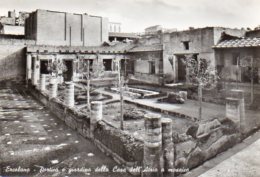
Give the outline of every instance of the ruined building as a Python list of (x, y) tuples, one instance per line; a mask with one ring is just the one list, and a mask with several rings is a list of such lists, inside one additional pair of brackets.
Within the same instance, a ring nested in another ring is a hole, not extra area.
[(17, 35), (24, 35), (24, 26), (25, 20), (29, 15), (29, 13), (27, 12), (19, 12), (18, 18), (15, 11), (10, 11), (9, 10), (7, 18), (6, 16), (1, 16), (0, 19), (0, 34)]
[[(1, 36), (0, 40), (1, 50), (0, 66), (6, 69), (1, 70), (1, 80), (18, 77), (32, 79), (35, 84), (37, 84), (41, 73), (47, 73), (46, 67), (48, 63), (55, 61), (64, 61), (68, 69), (64, 79), (66, 80), (77, 79), (80, 75), (77, 70), (80, 61), (93, 60), (102, 60), (105, 68), (105, 75), (109, 77), (114, 77), (116, 70), (113, 60), (118, 57), (121, 61), (121, 68), (131, 79), (143, 82), (155, 84), (161, 84), (186, 82), (186, 69), (181, 60), (187, 55), (191, 55), (196, 58), (204, 58), (210, 61), (212, 65), (221, 68), (218, 55), (212, 47), (215, 46), (225, 39), (225, 36), (232, 36), (238, 38), (245, 36), (245, 31), (242, 30), (218, 27), (208, 27), (181, 31), (171, 30), (165, 30), (158, 26), (147, 28), (145, 32), (141, 37), (130, 33), (111, 32), (107, 18), (85, 14), (76, 14), (45, 10), (37, 10), (31, 13), (25, 21), (25, 37), (9, 36)], [(252, 35), (250, 32), (246, 35)], [(27, 64), (27, 72), (25, 70)]]
[(215, 58), (214, 51), (212, 47), (218, 43), (221, 39), (222, 34), (224, 33), (240, 37), (244, 36), (245, 31), (236, 29), (223, 28), (219, 27), (210, 27), (194, 29), (191, 29), (183, 31), (162, 31), (162, 28), (155, 26), (147, 29), (146, 34), (142, 36), (137, 45), (137, 48), (133, 48), (131, 58), (135, 64), (133, 73), (136, 79), (151, 83), (158, 84), (177, 82), (186, 82), (186, 69), (181, 60), (185, 58), (185, 55), (192, 55), (196, 58), (204, 58), (211, 61), (211, 65), (215, 65)]

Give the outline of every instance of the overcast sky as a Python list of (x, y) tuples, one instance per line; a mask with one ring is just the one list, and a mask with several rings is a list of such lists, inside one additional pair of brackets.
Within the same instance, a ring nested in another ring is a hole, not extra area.
[(37, 9), (45, 9), (59, 11), (64, 11), (76, 13), (87, 13), (93, 15), (98, 15), (108, 17), (110, 21), (122, 23), (122, 28), (124, 32), (142, 32), (146, 27), (154, 25), (161, 25), (165, 28), (176, 28), (180, 30), (190, 27), (221, 26), (234, 28), (249, 27), (253, 28), (260, 25), (260, 0), (0, 0), (0, 15), (7, 15), (8, 10), (25, 11), (33, 11)]

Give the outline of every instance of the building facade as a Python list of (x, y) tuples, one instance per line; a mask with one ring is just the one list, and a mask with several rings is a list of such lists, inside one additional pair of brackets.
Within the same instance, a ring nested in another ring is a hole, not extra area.
[(141, 37), (136, 44), (136, 47), (129, 51), (131, 59), (134, 61), (133, 72), (135, 78), (143, 81), (144, 82), (148, 82), (156, 84), (174, 83), (187, 81), (186, 76), (186, 67), (182, 60), (185, 60), (187, 55), (191, 55), (195, 58), (201, 58), (206, 59), (210, 62), (212, 66), (215, 66), (215, 56), (214, 51), (212, 47), (219, 42), (222, 38), (224, 34), (241, 37), (245, 35), (245, 31), (236, 29), (223, 28), (217, 27), (210, 27), (195, 29), (194, 28), (184, 31), (172, 31), (170, 32), (166, 30), (165, 31), (157, 30), (162, 28), (159, 26), (155, 26), (147, 29), (146, 34)]
[(121, 27), (121, 23), (115, 22), (109, 22), (109, 25), (108, 29), (109, 27), (109, 32), (116, 33), (121, 33), (122, 31)]
[(169, 33), (163, 33), (161, 40), (164, 46), (163, 61), (164, 74), (167, 75), (170, 81), (179, 82), (186, 82), (186, 68), (181, 59), (186, 59), (186, 55), (192, 55), (195, 59), (200, 58), (205, 59), (210, 62), (212, 66), (215, 66), (215, 58), (214, 51), (212, 47), (218, 43), (221, 39), (224, 34), (241, 37), (244, 36), (245, 32), (244, 30), (232, 29), (228, 28), (216, 27), (207, 27), (205, 28), (191, 29), (184, 31), (180, 31)]
[(224, 40), (214, 46), (216, 62), (216, 65), (219, 70), (219, 73), (221, 73), (222, 78), (224, 81), (244, 83), (250, 83), (253, 76), (253, 82), (257, 84), (260, 83), (260, 36), (258, 31), (251, 31), (245, 34), (246, 37), (228, 40)]
[(108, 41), (108, 19), (103, 17), (97, 16), (93, 16), (85, 14), (74, 14), (70, 13), (53, 11), (43, 10), (37, 10), (34, 12), (26, 19), (25, 27), (25, 37), (28, 39), (36, 40), (38, 45), (50, 45), (73, 46), (96, 46), (101, 45), (104, 41)]

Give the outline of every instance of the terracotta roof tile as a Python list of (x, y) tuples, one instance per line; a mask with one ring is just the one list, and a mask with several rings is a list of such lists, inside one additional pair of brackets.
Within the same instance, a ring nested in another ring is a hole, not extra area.
[(152, 51), (161, 51), (163, 50), (163, 46), (161, 44), (157, 45), (140, 45), (135, 47), (128, 51), (131, 52), (137, 52)]
[(215, 48), (233, 48), (250, 47), (259, 47), (260, 45), (260, 38), (240, 38), (242, 39), (238, 39), (226, 40), (221, 42), (214, 46), (212, 47)]
[(118, 37), (133, 38), (140, 38), (140, 36), (136, 35), (138, 34), (132, 33), (123, 33), (113, 32), (109, 32), (109, 37)]

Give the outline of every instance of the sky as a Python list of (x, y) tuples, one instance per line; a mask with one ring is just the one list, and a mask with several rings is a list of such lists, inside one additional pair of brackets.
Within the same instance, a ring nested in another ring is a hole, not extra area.
[(0, 16), (6, 16), (9, 10), (16, 10), (16, 12), (23, 11), (34, 11), (37, 9), (42, 9), (76, 13), (87, 13), (93, 15), (108, 17), (110, 22), (118, 22), (122, 23), (122, 32), (143, 32), (146, 27), (156, 25), (160, 25), (164, 28), (176, 28), (180, 30), (186, 29), (190, 27), (194, 27), (219, 26), (235, 28), (248, 27), (253, 28), (260, 25), (260, 0), (0, 0)]

